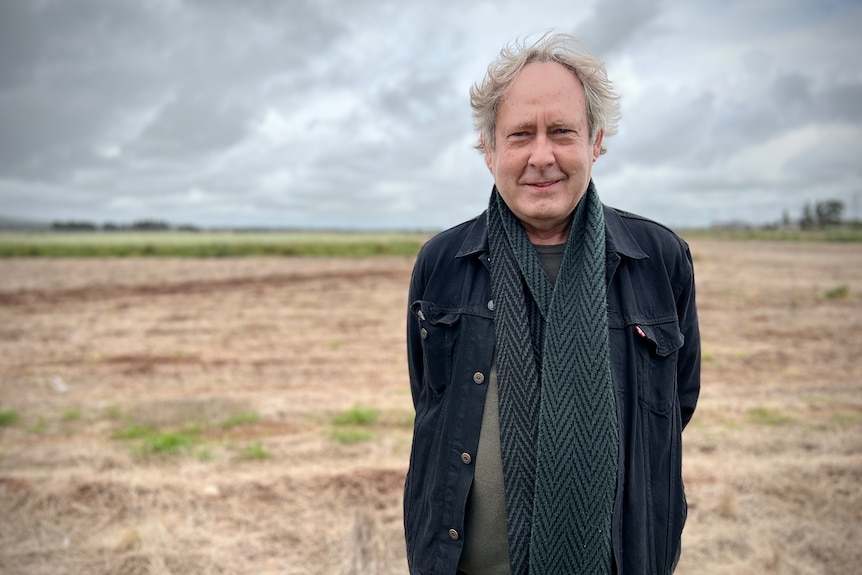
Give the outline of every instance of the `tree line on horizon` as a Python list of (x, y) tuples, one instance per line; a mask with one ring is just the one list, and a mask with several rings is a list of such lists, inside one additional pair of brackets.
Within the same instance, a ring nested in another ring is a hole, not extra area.
[(806, 202), (803, 208), (802, 216), (799, 221), (799, 228), (806, 229), (832, 227), (842, 224), (845, 204), (840, 200), (831, 199), (814, 203)]
[(793, 219), (788, 210), (783, 211), (782, 218), (776, 222), (757, 225), (751, 224), (744, 221), (720, 222), (712, 224), (712, 229), (755, 229), (774, 230), (778, 229), (819, 230), (841, 227), (862, 227), (862, 221), (855, 219), (844, 219), (845, 203), (839, 199), (827, 199), (820, 201), (812, 202), (808, 201), (803, 206), (799, 218)]
[[(780, 227), (786, 229), (795, 227), (804, 230), (831, 228), (848, 223), (854, 225), (862, 225), (862, 221), (844, 221), (845, 203), (839, 199), (829, 199), (815, 202), (807, 202), (803, 205), (801, 216), (795, 221), (785, 209), (781, 221), (776, 224), (767, 224), (760, 227), (767, 228), (773, 228)], [(185, 232), (196, 232), (203, 231), (197, 226), (187, 224), (173, 225), (166, 221), (154, 219), (141, 219), (128, 224), (119, 224), (111, 222), (100, 224), (85, 220), (53, 221), (50, 228), (55, 231), (72, 232), (121, 232), (125, 231), (142, 232), (174, 231)], [(712, 227), (728, 227), (729, 225), (718, 224)], [(745, 225), (745, 227), (758, 227)]]
[(51, 223), (51, 229), (57, 231), (74, 231), (85, 232), (104, 231), (109, 232), (132, 231), (173, 231), (196, 232), (201, 230), (196, 226), (185, 224), (175, 226), (165, 221), (152, 219), (145, 219), (135, 221), (129, 224), (120, 224), (109, 222), (100, 225), (89, 221), (83, 220), (56, 221)]

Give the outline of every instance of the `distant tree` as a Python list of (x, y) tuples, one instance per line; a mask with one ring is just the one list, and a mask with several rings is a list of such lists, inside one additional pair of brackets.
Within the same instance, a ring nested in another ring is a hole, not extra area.
[(840, 225), (844, 210), (844, 205), (843, 201), (835, 199), (830, 199), (816, 203), (816, 215), (818, 227), (827, 227)]
[(51, 228), (56, 231), (94, 231), (98, 228), (96, 225), (90, 222), (84, 221), (68, 220), (70, 221), (63, 221), (53, 222)]
[(817, 224), (817, 220), (815, 215), (815, 211), (810, 202), (806, 202), (803, 207), (803, 211), (802, 216), (799, 223), (802, 229), (810, 229), (814, 228)]
[(790, 228), (792, 224), (791, 218), (789, 213), (786, 209), (782, 211), (782, 216), (781, 227), (787, 229), (785, 228)]
[(163, 221), (146, 219), (144, 220), (139, 220), (134, 222), (131, 227), (135, 230), (148, 231), (161, 231), (170, 230), (171, 228), (169, 224)]

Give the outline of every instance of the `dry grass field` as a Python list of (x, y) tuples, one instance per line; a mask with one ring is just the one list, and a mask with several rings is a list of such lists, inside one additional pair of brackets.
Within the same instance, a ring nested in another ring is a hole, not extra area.
[[(367, 259), (242, 258), (234, 259), (0, 259), (0, 572), (7, 575), (74, 574), (405, 574), (401, 529), (401, 488), (410, 446), (411, 405), (404, 359), (404, 317), (411, 258)], [(679, 574), (831, 574), (860, 572), (862, 549), (862, 245), (694, 240), (704, 354), (703, 387), (699, 408), (685, 434), (685, 474), (690, 510)]]

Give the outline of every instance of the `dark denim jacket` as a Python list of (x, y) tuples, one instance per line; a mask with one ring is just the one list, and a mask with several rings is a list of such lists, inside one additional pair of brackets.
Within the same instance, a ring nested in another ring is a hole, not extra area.
[[(605, 207), (610, 350), (620, 429), (620, 454), (612, 533), (615, 567), (619, 575), (672, 573), (680, 555), (680, 539), (687, 511), (681, 473), (681, 431), (693, 415), (699, 391), (700, 349), (692, 262), (687, 244), (663, 226), (637, 216)], [(465, 506), (473, 477), (473, 458), (477, 452), (487, 379), (494, 355), (494, 315), (488, 267), (486, 221), (484, 215), (437, 235), (423, 247), (416, 262), (410, 287), (407, 333), (409, 374), (415, 411), (414, 438), (404, 497), (405, 532), (410, 573), (425, 575), (455, 575), (463, 543)]]

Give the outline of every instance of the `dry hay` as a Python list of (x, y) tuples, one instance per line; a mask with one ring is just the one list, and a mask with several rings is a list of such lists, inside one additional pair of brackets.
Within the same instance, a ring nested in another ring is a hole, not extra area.
[[(406, 258), (356, 259), (260, 258), (211, 260), (3, 260), (0, 269), (0, 410), (14, 410), (20, 420), (0, 429), (0, 572), (7, 574), (138, 573), (145, 574), (226, 573), (338, 575), (406, 573), (401, 524), (401, 492), (410, 446), (410, 400), (404, 356), (404, 316), (411, 261)], [(823, 574), (856, 572), (862, 560), (862, 498), (858, 497), (862, 457), (862, 249), (848, 244), (741, 243), (698, 241), (693, 243), (704, 349), (703, 392), (697, 413), (684, 435), (684, 472), (690, 508), (678, 573), (696, 574)], [(138, 428), (180, 434), (194, 428), (193, 443), (173, 454), (142, 453), (142, 440), (115, 437)], [(375, 409), (375, 423), (336, 435), (332, 415), (359, 407)], [(255, 415), (234, 426), (226, 422), (245, 413)]]
[(166, 480), (150, 488), (151, 481), (131, 483), (121, 480), (92, 481), (81, 478), (34, 481), (10, 478), (0, 479), (0, 513), (5, 518), (0, 529), (0, 569), (5, 574), (78, 573), (322, 573), (386, 573), (385, 564), (397, 564), (397, 558), (381, 546), (384, 536), (389, 540), (399, 532), (396, 515), (385, 511), (398, 505), (404, 473), (397, 471), (359, 469), (348, 474), (296, 480), (286, 477), (265, 481), (195, 484)]

